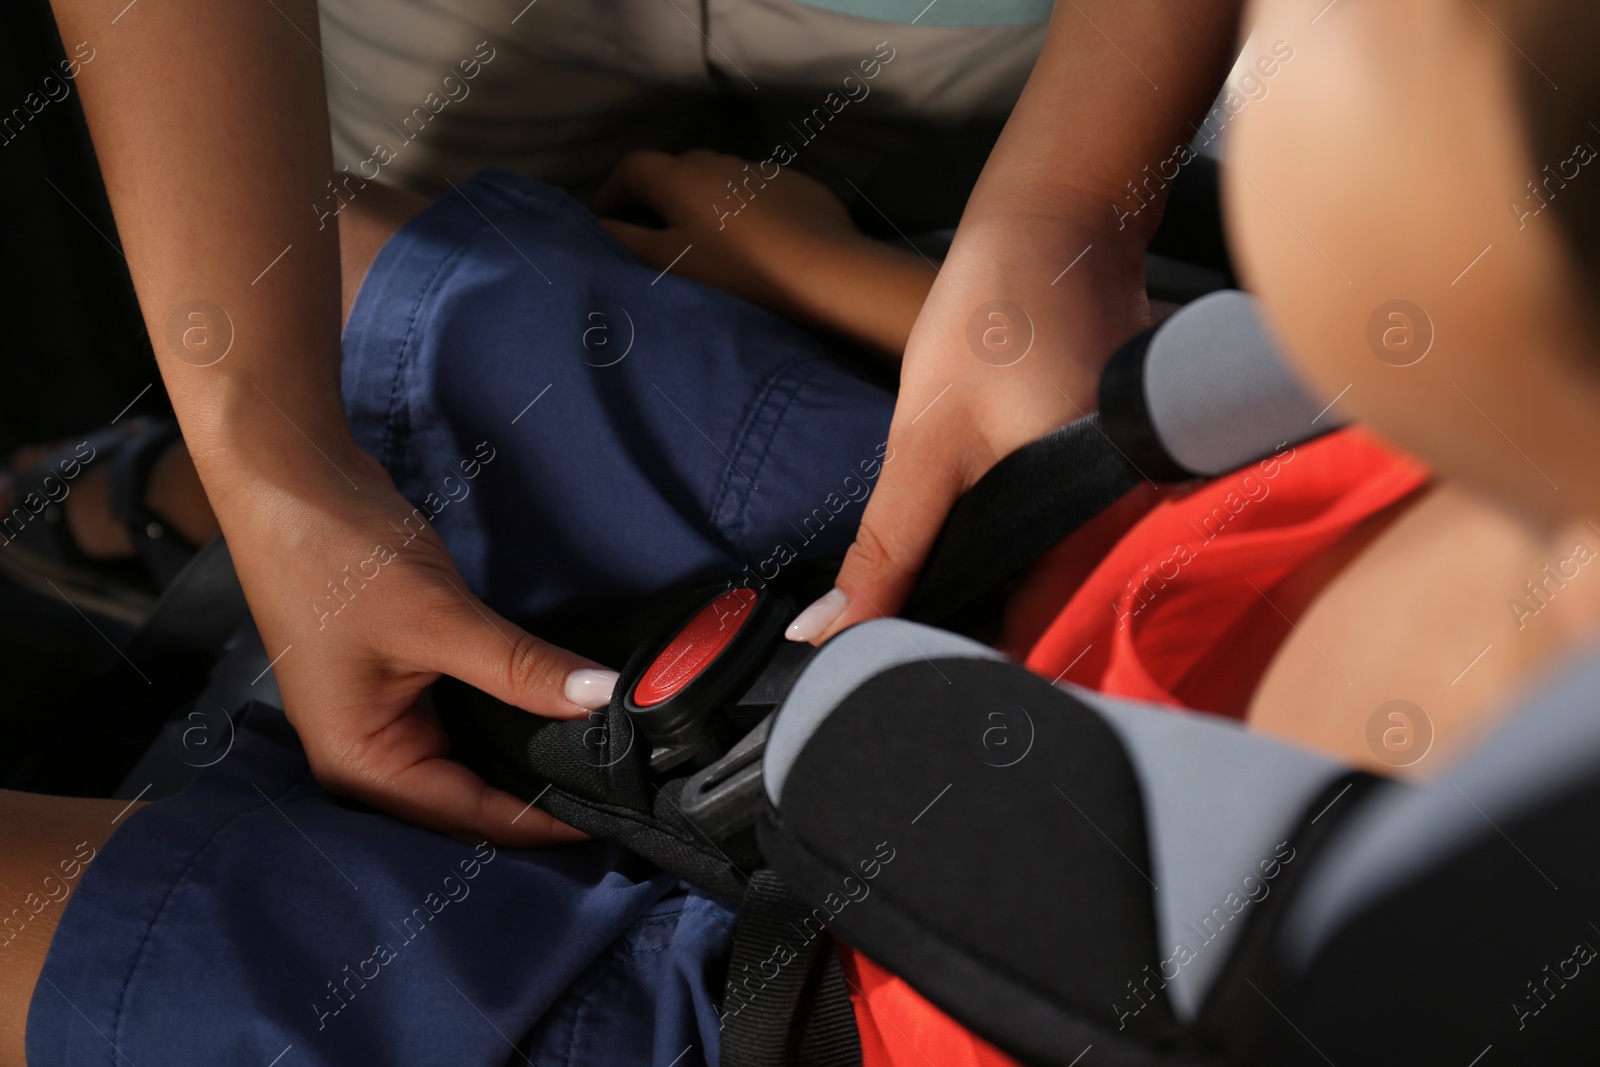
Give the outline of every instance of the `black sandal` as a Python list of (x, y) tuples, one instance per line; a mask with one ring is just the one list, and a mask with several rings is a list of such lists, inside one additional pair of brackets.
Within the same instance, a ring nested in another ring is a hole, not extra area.
[[(75, 445), (65, 447), (22, 473), (14, 474), (9, 510), (0, 517), (0, 573), (19, 585), (47, 595), (61, 594), (76, 605), (134, 625), (144, 620), (158, 596), (197, 552), (195, 547), (176, 534), (144, 504), (152, 469), (167, 447), (181, 436), (173, 419), (134, 421), (124, 428), (106, 427)], [(106, 467), (112, 517), (126, 527), (136, 550), (132, 559), (96, 559), (83, 552), (71, 534), (64, 505), (74, 483), (90, 466)]]

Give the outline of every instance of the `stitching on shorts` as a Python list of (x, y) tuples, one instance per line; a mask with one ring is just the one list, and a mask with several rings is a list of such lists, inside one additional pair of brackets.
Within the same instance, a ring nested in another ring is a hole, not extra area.
[(778, 432), (782, 429), (787, 412), (804, 390), (821, 372), (824, 367), (819, 363), (812, 360), (811, 373), (802, 378), (796, 377), (782, 406), (773, 413), (773, 427), (754, 463), (757, 478), (763, 468)]
[[(112, 1030), (119, 1045), (123, 1037), (121, 1025), (127, 990), (140, 964), (153, 927), (165, 913), (176, 890), (185, 883), (190, 872), (199, 859), (212, 845), (218, 836), (240, 819), (283, 797), (295, 789), (305, 785), (305, 781), (294, 781), (263, 803), (256, 803), (238, 812), (210, 833), (195, 851), (178, 876), (167, 888), (160, 905), (147, 923), (136, 948), (132, 962), (122, 982), (113, 1016)], [(114, 1046), (111, 1064), (115, 1067), (120, 1054)]]
[[(388, 469), (394, 461), (395, 442), (398, 432), (401, 383), (408, 360), (412, 336), (423, 305), (427, 300), (441, 274), (460, 254), (469, 241), (465, 240), (437, 264), (421, 287), (414, 301), (398, 346), (386, 419), (382, 463)], [(478, 231), (474, 231), (471, 240), (476, 239)]]
[[(483, 238), (486, 230), (493, 227), (493, 220), (515, 213), (526, 205), (512, 203), (490, 217), (480, 216), (480, 222), (445, 256), (440, 260), (421, 287), (412, 305), (399, 345), (392, 382), (385, 428), (383, 465), (387, 469), (396, 463), (395, 444), (399, 429), (400, 386), (411, 349), (411, 342), (422, 308), (432, 294), (440, 276), (462, 256), (469, 245)], [(464, 193), (456, 190), (468, 206), (474, 206)], [(508, 191), (496, 183), (493, 190), (504, 193)], [(397, 482), (403, 480), (391, 469), (391, 474)]]
[(805, 355), (787, 361), (769, 376), (742, 427), (733, 448), (734, 462), (745, 453), (749, 439), (759, 424), (770, 421), (770, 427), (754, 456), (750, 478), (756, 485), (746, 486), (736, 514), (725, 521), (719, 517), (728, 497), (736, 488), (731, 467), (724, 472), (722, 486), (711, 514), (713, 522), (726, 540), (742, 548), (753, 495), (764, 464), (789, 409), (802, 391), (824, 368), (822, 362)]
[[(732, 448), (733, 456), (738, 455), (755, 424), (764, 410), (771, 392), (793, 364), (799, 361), (798, 357), (779, 365), (762, 381), (737, 432)], [(732, 487), (732, 479), (735, 473), (730, 467), (724, 470), (720, 487), (710, 510), (711, 521), (714, 526), (719, 525), (718, 516)]]

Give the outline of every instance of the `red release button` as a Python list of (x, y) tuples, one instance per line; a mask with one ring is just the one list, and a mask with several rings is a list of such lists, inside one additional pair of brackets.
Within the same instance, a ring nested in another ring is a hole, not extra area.
[(758, 594), (750, 588), (737, 588), (721, 595), (709, 603), (679, 631), (659, 654), (634, 688), (633, 703), (640, 707), (650, 707), (666, 701), (697, 677), (729, 644), (752, 615)]

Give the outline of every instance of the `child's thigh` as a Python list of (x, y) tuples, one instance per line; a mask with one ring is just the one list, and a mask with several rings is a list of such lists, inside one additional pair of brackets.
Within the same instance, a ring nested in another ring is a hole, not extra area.
[[(491, 1065), (507, 1063), (506, 1037), (524, 1036), (542, 1022), (587, 1008), (579, 980), (596, 969), (629, 986), (627, 1000), (639, 1020), (613, 1034), (580, 1025), (582, 1036), (597, 1046), (591, 1062), (627, 1062), (611, 1053), (658, 1039), (673, 1050), (655, 1062), (664, 1063), (692, 1040), (697, 1050), (684, 1064), (714, 1056), (715, 1015), (696, 1006), (712, 1001), (717, 962), (726, 952), (733, 913), (611, 846), (596, 842), (543, 850), (503, 850), (456, 841), (334, 797), (315, 784), (297, 737), (279, 709), (254, 702), (244, 710), (227, 751), (181, 792), (128, 813), (82, 871), (69, 906), (50, 905), (57, 928), (46, 958), (42, 941), (31, 951), (28, 1049), (34, 1065), (123, 1061), (137, 1064), (350, 1063)], [(98, 832), (104, 834), (125, 801), (84, 802), (80, 815), (23, 850), (24, 865), (6, 887), (23, 893)], [(16, 810), (18, 826), (49, 825), (56, 801), (42, 797)], [(9, 1021), (19, 1026), (27, 989), (21, 988)], [(620, 943), (632, 963), (606, 964)]]

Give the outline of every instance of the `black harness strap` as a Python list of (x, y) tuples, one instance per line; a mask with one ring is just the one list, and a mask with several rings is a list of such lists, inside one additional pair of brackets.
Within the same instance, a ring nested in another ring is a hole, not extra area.
[(813, 991), (810, 997), (810, 1014), (801, 1034), (796, 1063), (802, 1067), (861, 1067), (862, 1062), (860, 1037), (846, 979), (837, 952), (827, 951), (820, 962)]
[(1021, 448), (1001, 460), (958, 500), (947, 520), (902, 614), (916, 621), (962, 630), (954, 620), (998, 591), (1051, 548), (1113, 504), (1144, 478), (1102, 428), (1098, 413), (1085, 416)]
[(832, 939), (826, 930), (827, 910), (810, 908), (791, 894), (771, 869), (762, 868), (753, 874), (736, 929), (722, 1005), (722, 1067), (857, 1067), (861, 1065), (860, 1041), (847, 986)]

